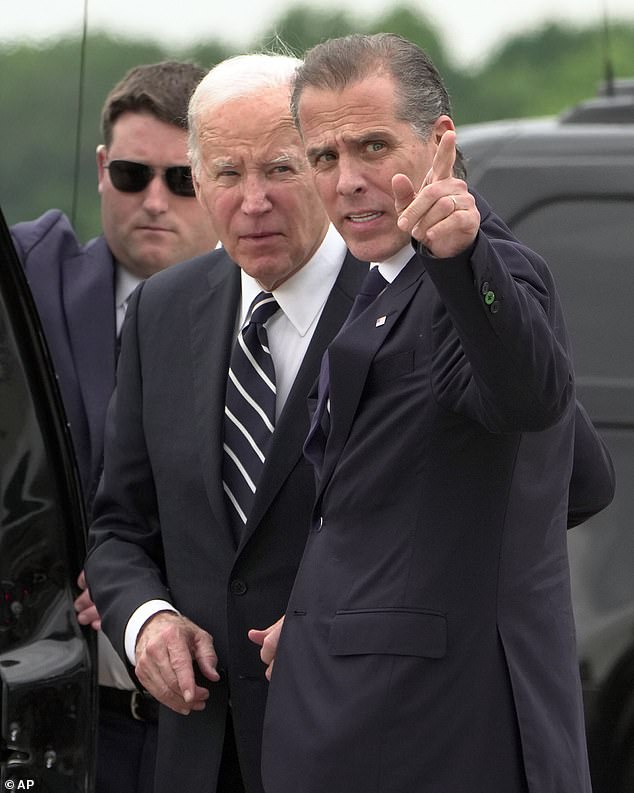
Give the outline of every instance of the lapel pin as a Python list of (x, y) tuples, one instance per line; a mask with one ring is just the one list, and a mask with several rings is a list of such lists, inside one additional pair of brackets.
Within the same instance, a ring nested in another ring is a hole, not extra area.
[(375, 327), (379, 327), (385, 324), (386, 320), (386, 315), (384, 315), (377, 319), (376, 322)]

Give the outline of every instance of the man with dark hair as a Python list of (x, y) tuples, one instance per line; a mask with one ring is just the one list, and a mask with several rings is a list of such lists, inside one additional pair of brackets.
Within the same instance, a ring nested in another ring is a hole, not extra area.
[[(541, 257), (516, 240), (483, 199), (468, 189), (457, 149), (447, 93), (433, 64), (419, 48), (398, 36), (383, 34), (330, 40), (311, 49), (296, 76), (292, 106), (321, 199), (331, 219), (357, 258), (370, 261), (375, 298), (334, 338), (325, 357), (313, 421), (305, 449), (316, 469), (317, 491), (312, 527), (276, 648), (280, 625), (250, 634), (273, 669), (263, 739), (263, 777), (266, 793), (428, 793), (586, 793), (590, 792), (566, 548), (567, 510), (581, 495), (573, 465), (573, 447), (594, 431), (576, 402), (570, 348), (553, 278)], [(614, 484), (608, 458), (601, 451), (584, 459), (589, 479), (605, 484), (597, 509), (611, 501)]]
[(187, 133), (187, 102), (197, 84), (204, 75), (206, 71), (191, 63), (172, 61), (164, 61), (154, 64), (144, 64), (131, 68), (120, 82), (113, 87), (105, 99), (101, 115), (101, 129), (103, 141), (107, 148), (112, 144), (115, 124), (118, 118), (127, 112), (137, 113), (146, 112), (163, 122), (178, 127)]
[[(172, 61), (132, 68), (107, 96), (102, 113), (103, 143), (97, 147), (98, 188), (101, 195), (102, 235), (82, 246), (65, 215), (52, 209), (36, 220), (13, 225), (11, 232), (37, 305), (58, 378), (76, 454), (87, 511), (91, 511), (94, 494), (101, 473), (106, 409), (114, 388), (118, 338), (129, 297), (138, 283), (158, 271), (215, 247), (217, 239), (206, 214), (195, 199), (187, 153), (187, 107), (189, 98), (205, 71), (194, 65)], [(144, 793), (152, 790), (156, 735), (157, 703), (139, 693), (103, 633), (99, 630), (99, 721), (96, 793)], [(79, 622), (99, 628), (99, 618), (86, 589), (76, 602)], [(82, 572), (79, 582), (82, 589), (86, 586)]]

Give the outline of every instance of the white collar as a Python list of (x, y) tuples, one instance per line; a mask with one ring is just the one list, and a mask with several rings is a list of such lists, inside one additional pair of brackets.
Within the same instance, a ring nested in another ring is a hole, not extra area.
[(143, 279), (133, 274), (117, 261), (115, 273), (115, 305), (116, 309), (124, 308), (131, 295), (134, 290)]
[(378, 266), (381, 274), (390, 284), (398, 275), (410, 260), (414, 254), (411, 244), (409, 242), (398, 252), (381, 263), (372, 262), (370, 266)]

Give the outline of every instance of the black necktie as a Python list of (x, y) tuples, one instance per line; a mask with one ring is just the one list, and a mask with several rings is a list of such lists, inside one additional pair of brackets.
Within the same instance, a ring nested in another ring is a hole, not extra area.
[[(322, 461), (329, 429), (329, 366), (328, 349), (322, 358), (319, 376), (317, 405), (313, 415), (310, 428), (304, 446), (305, 456), (315, 465), (320, 466)], [(371, 268), (364, 280), (342, 329), (346, 327), (364, 311), (388, 285), (388, 281), (380, 274), (377, 266)]]
[(231, 357), (225, 404), (224, 435), (223, 485), (228, 501), (230, 515), (238, 539), (241, 534), (250, 513), (258, 481), (274, 429), (276, 397), (275, 372), (264, 324), (280, 307), (270, 293), (261, 292), (252, 303), (247, 316), (247, 324), (238, 335)]

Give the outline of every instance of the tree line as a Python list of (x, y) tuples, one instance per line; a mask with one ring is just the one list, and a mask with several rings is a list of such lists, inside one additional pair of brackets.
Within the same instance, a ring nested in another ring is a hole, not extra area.
[[(2, 157), (0, 187), (0, 204), (9, 223), (33, 217), (54, 206), (70, 214), (75, 206), (75, 224), (80, 237), (85, 240), (100, 232), (99, 203), (96, 187), (95, 148), (100, 141), (99, 116), (104, 97), (117, 80), (133, 65), (171, 58), (194, 61), (206, 69), (240, 51), (220, 41), (208, 41), (177, 50), (154, 42), (92, 33), (85, 42), (69, 36), (41, 44), (17, 43), (0, 47), (0, 96), (2, 100)], [(300, 56), (309, 47), (326, 38), (354, 32), (396, 32), (416, 42), (429, 53), (443, 75), (452, 99), (456, 125), (492, 120), (556, 114), (583, 99), (594, 95), (606, 71), (606, 37), (603, 25), (576, 27), (550, 23), (523, 34), (510, 36), (478, 66), (460, 67), (452, 56), (451, 42), (446, 42), (425, 15), (403, 5), (372, 21), (362, 21), (345, 12), (327, 12), (300, 6), (287, 11), (247, 51), (284, 48)], [(610, 65), (615, 77), (634, 77), (634, 24), (612, 21), (609, 32)], [(81, 104), (79, 87), (82, 46), (84, 55), (84, 89)]]

